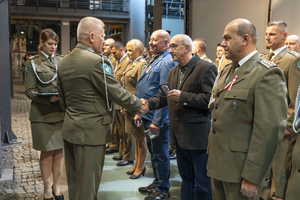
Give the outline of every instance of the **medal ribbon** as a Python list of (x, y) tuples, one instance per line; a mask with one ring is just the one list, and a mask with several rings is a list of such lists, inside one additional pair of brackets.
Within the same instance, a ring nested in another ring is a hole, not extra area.
[(238, 76), (237, 74), (234, 78), (224, 89), (225, 90), (229, 91), (234, 83), (238, 78)]
[(151, 64), (146, 71), (146, 73), (150, 73), (149, 72), (152, 67), (152, 64)]

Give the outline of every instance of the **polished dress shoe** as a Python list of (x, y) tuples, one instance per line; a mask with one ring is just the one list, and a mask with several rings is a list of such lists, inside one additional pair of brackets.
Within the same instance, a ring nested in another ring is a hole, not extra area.
[(146, 167), (144, 167), (144, 168), (140, 174), (136, 176), (134, 175), (132, 175), (128, 178), (132, 179), (136, 179), (140, 178), (141, 174), (143, 177), (145, 175)]
[(115, 156), (111, 159), (115, 160), (119, 160), (117, 161), (122, 160), (122, 156)]
[(112, 148), (108, 148), (105, 150), (105, 154), (111, 154), (115, 152), (118, 152), (118, 150), (110, 149)]
[(125, 166), (129, 164), (133, 164), (133, 161), (130, 161), (122, 160), (115, 165), (120, 166)]
[(49, 198), (45, 198), (44, 196), (44, 200), (53, 200), (53, 197)]
[(127, 171), (126, 174), (131, 175), (135, 172), (133, 171)]
[(177, 158), (176, 153), (173, 153), (170, 155), (170, 159), (176, 159)]

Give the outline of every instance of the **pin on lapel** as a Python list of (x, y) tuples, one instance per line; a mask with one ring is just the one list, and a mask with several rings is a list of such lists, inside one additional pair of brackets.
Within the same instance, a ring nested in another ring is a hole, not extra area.
[(234, 83), (238, 78), (238, 76), (237, 74), (234, 78), (229, 84), (225, 86), (224, 90), (225, 90), (229, 91)]

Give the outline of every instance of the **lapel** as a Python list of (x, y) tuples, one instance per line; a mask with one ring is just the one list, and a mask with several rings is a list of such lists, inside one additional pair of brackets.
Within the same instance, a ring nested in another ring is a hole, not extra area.
[[(43, 63), (44, 64), (49, 67), (54, 68), (55, 68), (54, 64), (51, 62), (50, 61), (47, 57), (44, 57), (46, 56), (42, 53), (40, 53), (40, 56), (41, 60)], [(54, 57), (54, 62), (55, 60), (55, 55)]]
[(281, 60), (288, 51), (289, 51), (287, 47), (286, 47), (272, 59), (271, 62), (275, 63), (277, 66), (279, 64)]
[(238, 76), (238, 79), (234, 82), (233, 86), (244, 80), (245, 74), (250, 73), (254, 66), (256, 64), (260, 57), (259, 53), (257, 52), (248, 60), (241, 66), (230, 76), (229, 76), (227, 81), (225, 82), (226, 79), (232, 67), (233, 63), (232, 63), (225, 68), (224, 69), (223, 73), (220, 78), (216, 86), (216, 89), (214, 90), (214, 94), (224, 91), (224, 88), (233, 80), (236, 75)]
[[(197, 55), (191, 59), (189, 65), (188, 65), (184, 74), (184, 76), (180, 84), (179, 89), (180, 90), (182, 89), (183, 85), (187, 79), (193, 71), (195, 67), (195, 62), (199, 61), (200, 59), (198, 55)], [(177, 77), (178, 77), (178, 73), (179, 73), (178, 69), (179, 71), (180, 70), (178, 66), (178, 68), (177, 72), (177, 76), (174, 77)], [(178, 82), (178, 78), (177, 78), (177, 82)]]

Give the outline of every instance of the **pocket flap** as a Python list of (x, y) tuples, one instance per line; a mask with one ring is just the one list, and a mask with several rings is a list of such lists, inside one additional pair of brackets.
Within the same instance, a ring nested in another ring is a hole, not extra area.
[(249, 141), (245, 139), (241, 139), (231, 138), (230, 149), (231, 151), (244, 152), (248, 152), (249, 142)]
[(239, 89), (232, 89), (228, 91), (227, 90), (225, 94), (225, 98), (234, 99), (246, 100), (248, 97), (249, 90)]

